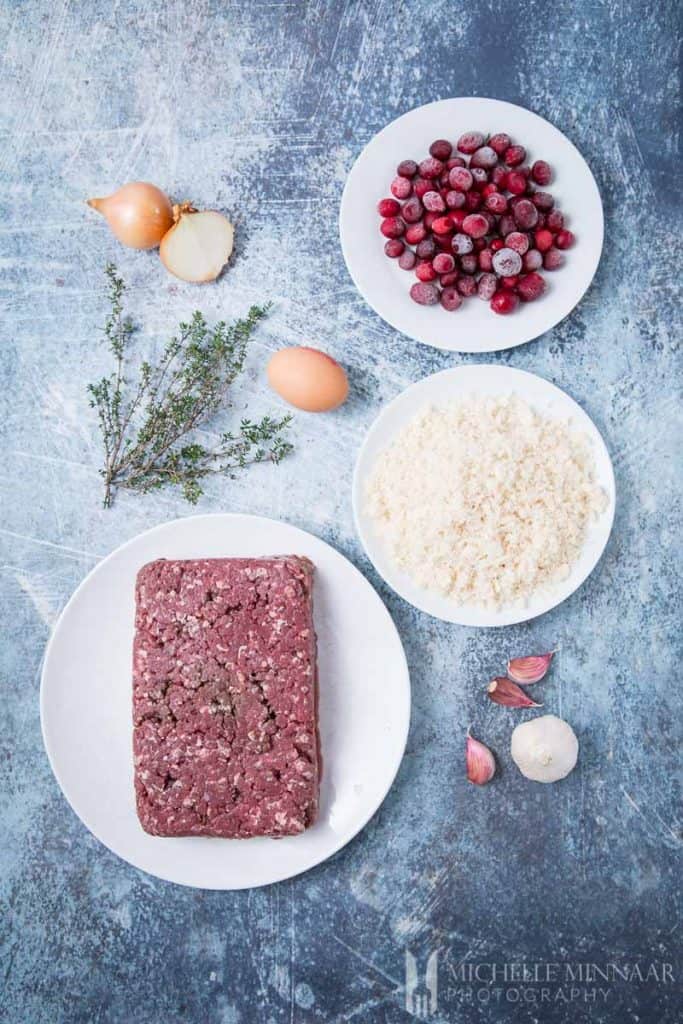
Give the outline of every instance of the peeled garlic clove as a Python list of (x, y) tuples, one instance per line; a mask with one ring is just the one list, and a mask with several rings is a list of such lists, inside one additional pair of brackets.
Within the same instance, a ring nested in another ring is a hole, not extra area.
[(163, 238), (160, 247), (160, 257), (167, 270), (175, 276), (185, 281), (196, 283), (208, 282), (217, 278), (227, 263), (233, 250), (234, 227), (224, 215), (215, 211), (197, 211), (187, 203), (173, 208), (175, 223)]
[(87, 203), (105, 217), (113, 234), (123, 245), (138, 249), (149, 249), (157, 247), (173, 224), (173, 207), (168, 197), (158, 187), (146, 182), (132, 182), (123, 186), (111, 195), (106, 197), (88, 199)]
[(549, 783), (557, 781), (567, 776), (575, 766), (578, 755), (578, 739), (568, 723), (554, 715), (544, 715), (518, 725), (513, 732), (511, 740), (511, 755), (522, 774), (534, 781)]
[(477, 785), (483, 785), (489, 782), (495, 773), (495, 761), (492, 753), (489, 748), (479, 741), (473, 738), (468, 731), (466, 742), (466, 757), (467, 777), (469, 781)]
[(537, 682), (544, 678), (549, 668), (555, 652), (550, 652), (546, 654), (512, 659), (508, 661), (507, 672), (509, 678), (514, 681), (523, 685), (529, 685)]
[(488, 696), (494, 702), (501, 705), (518, 708), (527, 707), (538, 707), (543, 706), (530, 699), (526, 693), (515, 683), (508, 678), (504, 677), (496, 677), (489, 685), (487, 689)]

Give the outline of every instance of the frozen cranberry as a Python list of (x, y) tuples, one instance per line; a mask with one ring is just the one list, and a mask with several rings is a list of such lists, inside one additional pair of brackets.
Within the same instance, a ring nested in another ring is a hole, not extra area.
[(440, 301), (443, 308), (448, 311), (456, 311), (462, 303), (462, 299), (456, 287), (448, 286), (443, 288), (440, 297)]
[(537, 273), (529, 273), (518, 280), (517, 292), (522, 300), (527, 302), (532, 301), (540, 297), (543, 293), (545, 289), (545, 282), (543, 277)]
[(574, 244), (575, 238), (574, 234), (570, 231), (565, 229), (558, 232), (555, 241), (557, 248), (563, 250), (570, 248)]
[(470, 163), (470, 171), (472, 175), (474, 183), (474, 187), (480, 190), (488, 183), (488, 173), (484, 168), (478, 167), (473, 167)]
[(460, 257), (460, 265), (463, 272), (469, 274), (474, 274), (478, 268), (478, 256), (473, 253), (466, 254)]
[(490, 247), (486, 247), (478, 253), (478, 262), (480, 270), (488, 272), (492, 270), (492, 260), (493, 252)]
[(552, 209), (547, 216), (547, 227), (554, 232), (557, 232), (563, 229), (564, 225), (564, 216), (558, 209)]
[(488, 233), (489, 227), (487, 219), (480, 214), (473, 213), (464, 218), (462, 227), (464, 232), (473, 238), (481, 238)]
[(439, 193), (435, 191), (428, 191), (423, 197), (422, 201), (425, 208), (432, 212), (443, 212), (447, 206)]
[(546, 227), (547, 223), (547, 217), (545, 213), (539, 212), (538, 220), (536, 226), (539, 230)]
[(508, 203), (506, 197), (499, 192), (495, 192), (486, 196), (484, 206), (485, 204), (486, 209), (495, 214), (500, 215), (506, 212), (508, 208)]
[(449, 182), (452, 188), (459, 191), (466, 192), (472, 188), (474, 179), (471, 173), (467, 168), (461, 167), (454, 167), (449, 173)]
[(406, 230), (405, 235), (406, 242), (411, 245), (416, 245), (426, 238), (427, 230), (423, 222), (419, 222), (414, 224), (410, 224)]
[(493, 183), (493, 182), (489, 182), (481, 189), (481, 193), (484, 199), (488, 198), (491, 194), (495, 194), (499, 193), (498, 186)]
[(418, 222), (424, 213), (422, 204), (416, 196), (413, 196), (404, 203), (401, 209), (401, 215), (406, 223), (411, 224)]
[(505, 237), (505, 245), (523, 256), (529, 250), (529, 237), (523, 232), (516, 231), (509, 234)]
[(495, 274), (486, 272), (482, 274), (479, 279), (477, 285), (477, 293), (480, 299), (487, 301), (491, 299), (495, 292), (497, 287), (497, 280)]
[(519, 171), (514, 170), (507, 173), (507, 190), (515, 195), (522, 195), (526, 192), (527, 180)]
[(564, 263), (565, 258), (563, 254), (559, 249), (552, 247), (545, 254), (543, 258), (543, 265), (546, 270), (553, 271), (560, 268)]
[(396, 238), (390, 239), (389, 238), (385, 244), (384, 249), (386, 255), (391, 258), (398, 258), (404, 251), (405, 247), (404, 242)]
[(419, 261), (415, 268), (415, 274), (421, 282), (426, 282), (435, 281), (437, 274), (433, 267), (431, 262), (425, 261)]
[(531, 166), (523, 164), (515, 168), (517, 172), (522, 174), (525, 178), (529, 178), (531, 174)]
[(405, 270), (413, 270), (417, 261), (416, 253), (411, 249), (405, 249), (398, 259), (398, 263), (401, 268)]
[(439, 290), (437, 286), (432, 283), (422, 282), (418, 282), (413, 284), (410, 290), (410, 296), (416, 303), (424, 305), (433, 305), (439, 302)]
[(542, 266), (543, 260), (541, 252), (536, 249), (530, 249), (523, 257), (523, 266), (525, 271), (533, 271), (537, 270)]
[(465, 211), (461, 209), (458, 209), (451, 211), (450, 216), (453, 223), (454, 229), (457, 231), (461, 229), (464, 220), (466, 215)]
[(468, 154), (473, 154), (479, 148), (484, 145), (485, 139), (484, 135), (480, 132), (476, 131), (471, 131), (463, 134), (458, 140), (457, 145), (457, 149), (461, 152)]
[(533, 165), (531, 169), (531, 176), (536, 183), (542, 186), (548, 185), (551, 181), (552, 173), (550, 166), (545, 160), (537, 160)]
[(473, 250), (477, 253), (486, 248), (486, 239), (482, 237), (473, 239)]
[(508, 171), (504, 166), (499, 165), (491, 170), (491, 181), (498, 186), (501, 190), (506, 188)]
[(420, 174), (423, 178), (431, 179), (438, 178), (444, 168), (442, 161), (434, 157), (429, 157), (421, 162), (418, 169)]
[(426, 212), (424, 219), (424, 223), (427, 230), (430, 231), (432, 230), (434, 222), (440, 215), (433, 211), (431, 212)]
[(379, 215), (384, 218), (389, 218), (398, 215), (401, 211), (400, 203), (395, 198), (383, 198), (378, 203), (377, 208)]
[(498, 227), (501, 235), (504, 237), (517, 230), (517, 225), (514, 217), (510, 214), (506, 214), (502, 216), (501, 215)]
[(468, 235), (461, 233), (456, 233), (453, 238), (452, 243), (452, 249), (453, 253), (460, 256), (468, 254), (473, 251), (473, 244), (472, 240)]
[(489, 139), (488, 144), (498, 156), (504, 156), (505, 152), (511, 145), (511, 137), (506, 133), (496, 133)]
[(380, 230), (383, 235), (388, 238), (397, 238), (404, 234), (405, 224), (402, 218), (398, 216), (394, 216), (383, 219), (380, 225)]
[(444, 252), (436, 255), (433, 260), (432, 263), (433, 268), (438, 275), (448, 273), (454, 269), (455, 265), (455, 261), (452, 255)]
[(484, 145), (475, 151), (470, 160), (470, 167), (483, 168), (488, 170), (493, 168), (498, 162), (498, 155), (494, 149), (488, 145)]
[(417, 163), (414, 160), (408, 159), (400, 162), (397, 168), (397, 175), (402, 177), (411, 178), (417, 173), (418, 169)]
[(493, 270), (500, 276), (512, 276), (518, 274), (522, 267), (522, 261), (521, 256), (511, 248), (505, 247), (496, 252), (493, 258)]
[(430, 145), (429, 150), (430, 155), (442, 161), (447, 160), (451, 155), (453, 147), (451, 143), (444, 139), (440, 139), (435, 141)]
[(490, 302), (490, 308), (496, 313), (502, 315), (508, 315), (515, 311), (518, 305), (519, 300), (516, 294), (510, 290), (506, 289), (495, 292)]
[(390, 188), (391, 191), (394, 196), (399, 199), (405, 199), (412, 194), (413, 190), (412, 182), (408, 178), (397, 176), (392, 182)]
[(446, 233), (434, 235), (434, 238), (436, 246), (440, 251), (447, 252), (452, 251), (451, 247), (453, 235), (453, 230)]
[(512, 276), (506, 276), (501, 279), (501, 283), (503, 287), (515, 291), (520, 280), (518, 275), (514, 275)]
[(443, 287), (448, 287), (453, 285), (457, 280), (459, 276), (459, 272), (456, 268), (450, 272), (445, 274), (440, 275), (440, 282)]
[(450, 209), (457, 209), (461, 207), (465, 204), (465, 195), (463, 192), (455, 190), (449, 190), (446, 195), (445, 199), (447, 207)]
[(554, 198), (550, 193), (542, 191), (537, 191), (530, 196), (531, 200), (540, 211), (547, 211), (552, 209), (554, 204)]
[(473, 190), (474, 191), (467, 192), (465, 196), (465, 207), (469, 212), (473, 212), (479, 209), (482, 203), (482, 198), (480, 194)]
[(441, 191), (449, 189), (449, 171), (445, 169), (438, 178), (438, 183)]
[(489, 246), (493, 253), (500, 251), (504, 248), (504, 242), (502, 238), (495, 238), (490, 242), (490, 246)]
[(531, 201), (527, 199), (523, 199), (522, 201), (515, 205), (513, 212), (514, 218), (519, 227), (526, 230), (534, 228), (538, 220), (538, 211)]
[(456, 283), (456, 287), (462, 296), (469, 297), (477, 293), (477, 283), (474, 277), (469, 275), (459, 277)]
[(445, 234), (453, 229), (453, 223), (449, 214), (436, 218), (431, 225), (433, 231), (437, 234)]
[(516, 167), (524, 163), (526, 156), (526, 151), (524, 147), (519, 145), (513, 145), (508, 147), (504, 153), (504, 162), (510, 167)]
[(547, 252), (553, 245), (554, 240), (553, 235), (550, 230), (544, 229), (536, 231), (534, 236), (536, 248), (542, 253)]
[[(416, 255), (422, 260), (429, 260), (434, 256), (436, 249), (435, 240), (431, 237), (427, 237), (419, 242), (416, 247)], [(407, 236), (406, 232), (406, 239), (408, 240)]]
[(422, 199), (427, 192), (433, 190), (433, 181), (421, 178), (417, 178), (414, 182), (414, 193), (418, 198)]
[(465, 160), (461, 157), (456, 156), (449, 158), (446, 162), (446, 168), (449, 170), (455, 167), (465, 167)]

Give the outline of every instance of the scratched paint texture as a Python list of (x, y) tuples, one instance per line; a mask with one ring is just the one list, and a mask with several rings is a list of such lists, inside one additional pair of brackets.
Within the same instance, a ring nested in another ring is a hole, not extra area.
[[(650, 964), (677, 963), (681, 832), (676, 821), (680, 691), (680, 554), (679, 269), (681, 220), (674, 184), (679, 167), (677, 4), (624, 2), (233, 2), (4, 2), (0, 3), (0, 381), (2, 547), (1, 882), (3, 989), (0, 1020), (14, 1024), (257, 1024), (409, 1021), (402, 990), (406, 947), (419, 958), (440, 949), (438, 1021), (675, 1021), (682, 996), (678, 982), (617, 982), (541, 1003), (541, 986), (455, 984), (458, 963)], [(349, 369), (353, 397), (337, 415), (295, 418), (296, 455), (277, 468), (259, 467), (235, 482), (213, 481), (198, 510), (250, 511), (283, 518), (332, 542), (366, 573), (386, 601), (405, 643), (413, 684), (413, 717), (405, 760), (389, 797), (363, 833), (335, 858), (300, 878), (265, 889), (234, 894), (192, 891), (143, 876), (101, 847), (71, 812), (51, 775), (41, 743), (38, 706), (39, 666), (49, 631), (70, 593), (98, 559), (143, 529), (190, 511), (175, 494), (120, 498), (112, 512), (99, 507), (99, 444), (84, 388), (108, 363), (97, 332), (105, 312), (102, 269), (113, 258), (130, 283), (130, 306), (153, 344), (198, 305), (212, 318), (241, 314), (251, 301), (275, 300), (274, 312), (256, 339), (234, 410), (279, 408), (262, 373), (268, 354), (285, 344), (311, 343), (332, 352)], [(524, 103), (556, 124), (580, 147), (596, 175), (606, 206), (606, 246), (595, 282), (579, 308), (552, 333), (492, 360), (533, 371), (564, 387), (594, 418), (614, 458), (618, 495), (616, 524), (605, 556), (590, 580), (563, 606), (527, 626), (480, 632), (438, 622), (413, 610), (382, 585), (363, 555), (353, 529), (349, 496), (354, 454), (383, 403), (424, 374), (477, 359), (431, 351), (392, 331), (365, 306), (346, 274), (337, 239), (337, 211), (344, 178), (363, 145), (391, 118), (427, 100), (469, 93)], [(220, 284), (199, 289), (170, 280), (154, 255), (122, 250), (82, 200), (132, 179), (155, 180), (174, 195), (230, 211), (239, 220), (238, 259)], [(557, 788), (526, 784), (506, 752), (514, 715), (482, 700), (482, 686), (508, 656), (558, 644), (561, 654), (543, 694), (547, 710), (566, 716), (581, 737), (581, 765)], [(500, 753), (501, 777), (484, 791), (463, 780), (463, 737), (469, 724)]]

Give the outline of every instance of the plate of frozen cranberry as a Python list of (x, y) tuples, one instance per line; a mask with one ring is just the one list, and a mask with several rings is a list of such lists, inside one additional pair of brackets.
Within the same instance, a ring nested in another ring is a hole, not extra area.
[(367, 302), (388, 324), (417, 340), (448, 351), (489, 352), (518, 346), (551, 329), (574, 309), (591, 283), (599, 262), (603, 239), (603, 214), (599, 191), (589, 167), (574, 145), (554, 126), (529, 110), (503, 101), (481, 98), (454, 98), (431, 103), (404, 114), (375, 135), (357, 158), (345, 184), (340, 213), (341, 245), (351, 278)]

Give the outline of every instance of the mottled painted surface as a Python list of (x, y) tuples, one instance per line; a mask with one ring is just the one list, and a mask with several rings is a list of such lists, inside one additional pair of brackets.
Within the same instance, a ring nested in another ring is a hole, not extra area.
[[(641, 964), (676, 963), (680, 836), (675, 783), (680, 697), (679, 515), (676, 456), (680, 454), (677, 263), (682, 226), (673, 187), (678, 166), (676, 4), (623, 2), (228, 3), (206, 2), (4, 2), (0, 3), (0, 222), (2, 490), (2, 959), (4, 982), (0, 1019), (15, 1024), (259, 1024), (408, 1021), (402, 993), (405, 947), (419, 956), (441, 949), (438, 1021), (675, 1021), (680, 1000), (679, 983), (568, 984), (542, 1004), (542, 985), (475, 984), (470, 1008), (450, 969), (461, 963)], [(99, 508), (98, 440), (83, 388), (106, 364), (97, 329), (104, 315), (102, 265), (114, 258), (130, 283), (132, 309), (157, 341), (198, 303), (210, 317), (238, 314), (253, 300), (274, 299), (275, 311), (256, 341), (236, 406), (273, 408), (262, 374), (267, 354), (285, 343), (313, 342), (345, 362), (354, 396), (336, 416), (296, 418), (297, 454), (278, 469), (259, 468), (234, 483), (214, 481), (199, 510), (240, 510), (282, 517), (336, 544), (379, 588), (404, 638), (413, 680), (413, 718), (406, 758), (389, 797), (364, 832), (334, 859), (297, 880), (249, 893), (196, 892), (160, 882), (125, 865), (89, 835), (65, 803), (42, 752), (38, 706), (39, 666), (49, 630), (72, 590), (100, 557), (143, 529), (189, 511), (180, 497), (122, 497), (110, 513)], [(602, 563), (587, 584), (560, 608), (527, 626), (479, 632), (439, 623), (412, 610), (380, 583), (359, 548), (352, 524), (349, 489), (355, 452), (378, 409), (407, 384), (434, 370), (476, 360), (422, 348), (388, 328), (366, 307), (346, 275), (337, 240), (337, 209), (344, 177), (363, 144), (390, 119), (425, 100), (474, 93), (526, 104), (563, 129), (589, 159), (605, 198), (606, 248), (595, 283), (573, 316), (546, 336), (495, 360), (542, 374), (568, 390), (596, 420), (614, 457), (619, 499), (614, 533)], [(122, 251), (82, 200), (133, 178), (153, 179), (175, 195), (230, 210), (240, 219), (239, 258), (224, 280), (202, 290), (170, 281), (153, 255)], [(558, 788), (526, 785), (506, 755), (512, 715), (482, 701), (481, 687), (507, 654), (557, 643), (563, 648), (551, 682), (543, 689), (547, 709), (567, 716), (581, 737), (581, 767)], [(501, 753), (502, 776), (485, 791), (463, 780), (462, 744), (469, 723)]]

